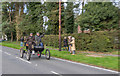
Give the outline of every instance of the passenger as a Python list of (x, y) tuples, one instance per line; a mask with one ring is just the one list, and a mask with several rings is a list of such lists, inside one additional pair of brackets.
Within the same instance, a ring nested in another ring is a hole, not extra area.
[(27, 38), (28, 37), (24, 36), (24, 47), (25, 45), (27, 50), (28, 49)]
[(21, 41), (20, 46), (23, 47), (24, 38), (22, 37), (21, 36)]
[[(35, 36), (35, 40), (36, 46), (43, 46), (43, 44), (41, 40), (41, 39), (44, 35), (44, 32), (43, 35), (40, 35), (38, 31)], [(39, 52), (38, 55), (39, 56), (40, 56)]]
[(44, 32), (43, 35), (41, 35), (37, 32), (35, 36), (35, 40), (36, 44), (37, 45), (41, 44), (42, 47), (44, 45), (40, 42), (42, 42), (41, 39), (44, 35)]

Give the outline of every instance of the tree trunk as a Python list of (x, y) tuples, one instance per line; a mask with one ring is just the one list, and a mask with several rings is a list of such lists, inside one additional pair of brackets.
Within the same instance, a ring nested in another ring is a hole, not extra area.
[(11, 42), (13, 42), (13, 32), (11, 32)]
[[(9, 12), (9, 16), (10, 24), (9, 22), (11, 28), (11, 15), (10, 8), (8, 6)], [(11, 42), (13, 42), (13, 33), (11, 29)]]
[(15, 28), (16, 32), (16, 36), (17, 42), (19, 40), (20, 36), (19, 25), (18, 27), (19, 23), (19, 3), (16, 3), (15, 5), (16, 9), (15, 14), (16, 18), (15, 16), (16, 25)]
[[(15, 26), (16, 31), (16, 35), (17, 41), (19, 40), (22, 34), (22, 32), (19, 27), (20, 22), (22, 21), (22, 17), (21, 17), (24, 13), (24, 3), (16, 3), (15, 5), (16, 9), (15, 14), (16, 18), (15, 22), (16, 20), (16, 28)], [(19, 12), (19, 8), (21, 7), (21, 12)]]

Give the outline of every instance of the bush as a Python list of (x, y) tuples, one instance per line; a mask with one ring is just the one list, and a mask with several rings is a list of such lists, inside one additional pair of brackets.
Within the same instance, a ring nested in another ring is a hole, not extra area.
[[(116, 31), (112, 31), (108, 32), (106, 31), (104, 32), (95, 32), (86, 34), (84, 33), (76, 34), (72, 34), (62, 35), (62, 48), (63, 46), (63, 38), (66, 36), (71, 36), (75, 37), (75, 40), (76, 44), (75, 42), (76, 48), (76, 50), (81, 50), (86, 51), (86, 50), (90, 51), (101, 52), (106, 52), (110, 51), (108, 52), (112, 51), (115, 47), (118, 47), (118, 44), (115, 43), (115, 39), (118, 35), (118, 32)], [(44, 39), (42, 39), (44, 44), (48, 45), (46, 46), (51, 46), (57, 48), (59, 47), (59, 36), (57, 35), (44, 35), (46, 36), (42, 38)]]

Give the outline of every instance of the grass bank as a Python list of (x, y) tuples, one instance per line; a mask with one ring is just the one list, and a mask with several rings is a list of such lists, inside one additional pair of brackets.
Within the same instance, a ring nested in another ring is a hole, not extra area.
[[(118, 70), (118, 57), (107, 56), (99, 57), (92, 57), (86, 56), (86, 54), (79, 53), (75, 55), (71, 55), (68, 51), (64, 51), (50, 50), (51, 54), (51, 56), (60, 58), (69, 60), (78, 62), (87, 64), (101, 67), (114, 70)], [(1, 43), (0, 44), (0, 45), (9, 47), (17, 49), (20, 49), (20, 42), (3, 42)]]

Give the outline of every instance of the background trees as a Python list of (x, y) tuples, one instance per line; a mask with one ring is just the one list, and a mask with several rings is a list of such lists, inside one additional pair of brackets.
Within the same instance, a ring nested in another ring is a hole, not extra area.
[(74, 14), (73, 7), (74, 9), (73, 2), (67, 2), (67, 5), (64, 13), (65, 17), (64, 18), (65, 32), (68, 33), (73, 33), (74, 27)]
[[(14, 39), (18, 41), (21, 37), (22, 36), (27, 35), (31, 32), (35, 34), (37, 32), (43, 33), (44, 32), (47, 34), (52, 34), (56, 35), (58, 34), (59, 24), (59, 3), (57, 2), (24, 2), (26, 3), (20, 2), (14, 2), (8, 3), (4, 2), (2, 5), (2, 15), (3, 13), (2, 20), (2, 25), (3, 33), (8, 35), (12, 42)], [(91, 2), (85, 5), (83, 4), (86, 2), (79, 2), (78, 4), (73, 2), (67, 2), (61, 4), (62, 10), (62, 30), (62, 34), (75, 33), (76, 33), (77, 29), (77, 26), (80, 25), (82, 30), (90, 29), (92, 31), (100, 31), (109, 30), (107, 31), (118, 29), (118, 7), (117, 7), (111, 2)], [(77, 13), (75, 10), (75, 8), (83, 10), (82, 11), (82, 13)], [(82, 5), (83, 8), (79, 7)]]
[[(46, 25), (48, 25), (47, 33), (49, 34), (53, 34), (57, 35), (58, 34), (59, 26), (59, 3), (57, 2), (47, 2), (46, 5), (46, 10), (47, 10), (45, 15), (48, 17), (48, 22), (46, 22)], [(61, 19), (62, 27), (62, 32), (64, 32), (63, 28), (64, 30), (64, 18), (63, 20), (64, 16), (64, 3), (61, 3), (61, 7), (62, 11), (61, 9), (62, 15), (61, 13), (62, 21)]]
[(59, 23), (58, 18), (59, 20), (59, 9), (58, 11), (59, 7), (59, 3), (57, 2), (49, 2), (47, 3), (46, 4), (46, 8), (47, 10), (46, 15), (48, 18), (49, 19), (47, 23), (46, 23), (48, 26), (48, 30), (47, 31), (51, 34), (58, 34), (58, 29)]
[(2, 21), (2, 28), (3, 32), (2, 30), (3, 34), (9, 34), (8, 36), (8, 38), (10, 34), (11, 41), (13, 41), (13, 35), (14, 37), (13, 33), (15, 32), (14, 24), (15, 26), (14, 21), (14, 12), (15, 8), (14, 7), (14, 3), (3, 3), (2, 10), (2, 15), (3, 13), (2, 19), (3, 23)]
[(104, 30), (113, 30), (118, 28), (118, 8), (114, 6), (111, 2), (91, 2), (87, 4), (86, 4), (84, 8), (85, 11), (81, 15), (77, 17), (76, 22), (77, 24), (81, 26), (82, 29), (90, 29), (91, 31), (93, 30), (97, 31)]
[(39, 2), (28, 2), (30, 3), (26, 3), (27, 8), (26, 6), (27, 10), (23, 16), (22, 14), (23, 19), (20, 23), (20, 27), (23, 33), (25, 34), (29, 34), (30, 32), (34, 33), (39, 32), (43, 32), (43, 25), (44, 21), (43, 23), (44, 9), (44, 4), (43, 4)]

